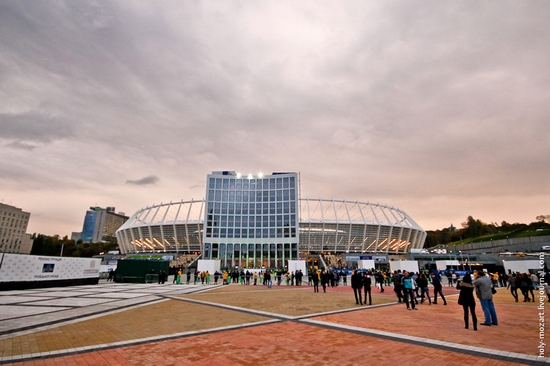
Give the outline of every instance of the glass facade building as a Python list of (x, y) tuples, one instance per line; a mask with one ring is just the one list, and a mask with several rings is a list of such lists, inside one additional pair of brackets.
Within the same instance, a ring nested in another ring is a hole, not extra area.
[(106, 209), (99, 207), (91, 207), (86, 212), (81, 235), (81, 240), (84, 242), (91, 242), (110, 241), (116, 237), (116, 232), (129, 218), (121, 213), (116, 214), (114, 207), (107, 207)]
[(84, 242), (91, 242), (94, 236), (94, 228), (95, 230), (98, 215), (98, 211), (90, 209), (91, 210), (87, 210), (85, 215), (82, 232), (81, 236), (81, 240)]
[(278, 267), (305, 254), (328, 253), (374, 253), (397, 254), (407, 253), (412, 249), (422, 248), (427, 234), (408, 214), (397, 208), (376, 203), (342, 200), (299, 198), (300, 187), (299, 175), (295, 173), (275, 173), (264, 176), (241, 176), (231, 171), (222, 171), (208, 174), (205, 199), (161, 204), (140, 209), (116, 232), (121, 253), (171, 252), (178, 253), (202, 252), (202, 259), (220, 259), (223, 266), (262, 267)]
[(220, 259), (223, 266), (258, 267), (281, 267), (288, 260), (296, 260), (298, 256), (299, 233), (298, 226), (298, 177), (296, 173), (275, 173), (265, 176), (249, 176), (243, 177), (231, 171), (214, 172), (207, 177), (206, 208), (203, 235), (203, 259)]

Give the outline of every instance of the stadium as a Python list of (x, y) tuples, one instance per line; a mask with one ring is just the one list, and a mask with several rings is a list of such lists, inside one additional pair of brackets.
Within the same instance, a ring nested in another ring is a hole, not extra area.
[(299, 198), (299, 175), (295, 173), (274, 173), (270, 175), (246, 176), (230, 171), (210, 173), (207, 178), (206, 199), (165, 203), (142, 208), (135, 213), (118, 229), (116, 236), (122, 254), (157, 253), (198, 255), (203, 259), (219, 259), (224, 267), (237, 266), (252, 268), (285, 266), (286, 261), (300, 259), (313, 255), (342, 255), (405, 254), (423, 247), (427, 233), (407, 214), (398, 208), (376, 203), (342, 200)]

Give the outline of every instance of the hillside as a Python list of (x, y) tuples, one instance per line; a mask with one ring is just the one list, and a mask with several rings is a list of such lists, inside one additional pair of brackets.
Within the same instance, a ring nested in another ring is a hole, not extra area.
[(494, 223), (486, 223), (469, 215), (466, 221), (461, 224), (461, 228), (457, 228), (452, 225), (448, 228), (434, 231), (427, 231), (427, 236), (425, 244), (425, 249), (439, 245), (452, 245), (472, 243), (486, 241), (538, 236), (545, 236), (550, 235), (550, 224), (546, 221), (550, 219), (550, 215), (542, 215), (537, 217), (538, 221), (529, 224), (517, 223), (511, 224), (504, 221), (500, 224)]

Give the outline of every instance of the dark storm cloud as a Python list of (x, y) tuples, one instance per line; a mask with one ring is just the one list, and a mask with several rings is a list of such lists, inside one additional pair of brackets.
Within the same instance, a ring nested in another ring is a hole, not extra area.
[(149, 175), (149, 176), (136, 180), (128, 180), (127, 179), (126, 184), (139, 185), (153, 185), (157, 183), (160, 179), (154, 175)]

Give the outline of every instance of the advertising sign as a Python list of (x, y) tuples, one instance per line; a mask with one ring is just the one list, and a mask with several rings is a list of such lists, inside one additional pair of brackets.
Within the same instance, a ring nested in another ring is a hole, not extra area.
[(0, 255), (0, 282), (44, 281), (57, 280), (64, 280), (90, 278), (98, 278), (101, 261), (101, 258), (80, 258), (64, 257), (40, 256), (13, 254), (4, 253)]

